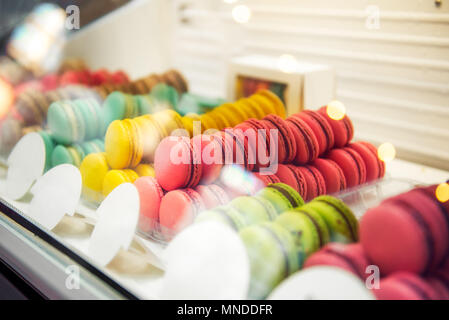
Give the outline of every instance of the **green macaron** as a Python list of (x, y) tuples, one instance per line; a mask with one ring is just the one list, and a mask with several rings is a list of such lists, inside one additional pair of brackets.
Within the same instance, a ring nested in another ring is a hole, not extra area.
[(158, 84), (152, 88), (150, 95), (158, 104), (161, 104), (166, 106), (170, 108), (176, 109), (178, 104), (179, 99), (179, 95), (176, 89), (164, 83), (160, 83)]
[(48, 171), (52, 166), (52, 154), (55, 147), (55, 143), (54, 143), (53, 139), (49, 133), (45, 131), (38, 131), (39, 134), (42, 138), (44, 142), (46, 158), (45, 163), (45, 169), (43, 170)]
[(84, 125), (79, 125), (79, 123), (84, 123), (79, 112), (74, 112), (72, 104), (68, 101), (58, 101), (51, 104), (48, 110), (47, 118), (48, 126), (55, 141), (58, 143), (67, 145), (77, 141), (80, 141), (84, 134)]
[(80, 146), (82, 149), (86, 157), (89, 154), (93, 153), (97, 153), (104, 152), (104, 143), (102, 140), (98, 139), (95, 139), (93, 140), (81, 143)]
[(118, 91), (116, 91), (109, 94), (106, 98), (103, 104), (103, 113), (104, 121), (107, 126), (115, 120), (120, 120), (124, 119), (126, 115), (130, 108), (129, 104), (131, 103), (129, 97), (129, 95)]
[(336, 242), (349, 243), (358, 241), (358, 222), (355, 216), (349, 208), (343, 201), (331, 196), (320, 196), (315, 198), (301, 209), (313, 210), (321, 216), (327, 225), (330, 232), (331, 241)]
[(229, 204), (229, 206), (234, 208), (241, 213), (242, 216), (245, 220), (247, 226), (275, 219), (277, 215), (277, 211), (275, 207), (267, 200), (263, 198), (259, 197), (260, 198), (245, 196), (234, 198)]
[(291, 274), (299, 269), (296, 247), (294, 240), (289, 231), (280, 225), (272, 222), (266, 222), (261, 224), (247, 227), (241, 230), (239, 234), (246, 248), (250, 262), (251, 275), (250, 286), (248, 294), (248, 299), (264, 299), (280, 282)]
[(138, 111), (139, 115), (141, 115), (150, 114), (154, 112), (154, 100), (148, 95), (137, 95), (135, 96), (134, 97), (135, 101), (138, 107)]
[(73, 102), (81, 112), (86, 126), (85, 131), (85, 135), (83, 141), (87, 140), (91, 140), (99, 137), (103, 135), (106, 129), (102, 110), (99, 103), (95, 100), (91, 98), (85, 99), (78, 99)]
[(298, 192), (288, 185), (283, 183), (275, 183), (271, 184), (259, 191), (256, 197), (260, 197), (265, 199), (271, 202), (276, 209), (279, 214), (285, 211), (290, 210), (303, 205), (304, 201)]
[(329, 241), (329, 232), (326, 224), (319, 214), (318, 214), (313, 211), (308, 212), (306, 211), (301, 211), (301, 208), (284, 212), (275, 220), (275, 222), (287, 229), (291, 234), (295, 241), (298, 255), (298, 260), (301, 268), (305, 258), (318, 250)]
[(246, 222), (242, 215), (235, 209), (231, 207), (224, 206), (220, 206), (210, 210), (203, 211), (196, 217), (195, 222), (210, 221), (216, 221), (227, 225), (233, 229), (237, 231), (245, 227)]
[(84, 153), (80, 146), (76, 145), (71, 146), (67, 147), (62, 145), (58, 145), (54, 148), (51, 159), (53, 167), (63, 164), (71, 164), (75, 166), (79, 167), (84, 157)]

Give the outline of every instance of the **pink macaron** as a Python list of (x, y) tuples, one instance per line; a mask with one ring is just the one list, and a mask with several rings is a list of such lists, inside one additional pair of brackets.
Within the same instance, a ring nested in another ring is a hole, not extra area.
[(312, 163), (312, 166), (319, 170), (323, 177), (325, 181), (326, 185), (326, 190), (327, 194), (331, 194), (336, 193), (345, 189), (346, 189), (347, 185), (345, 175), (343, 171), (339, 165), (332, 160), (319, 158)]
[(335, 266), (351, 272), (362, 279), (365, 279), (371, 274), (366, 272), (369, 265), (369, 262), (364, 253), (362, 245), (360, 243), (352, 244), (344, 244), (335, 242), (326, 245), (320, 250), (309, 257), (305, 262), (304, 266), (305, 268), (319, 265)]
[(381, 280), (378, 289), (372, 289), (372, 291), (378, 300), (437, 300), (441, 298), (438, 292), (426, 281), (418, 275), (406, 272), (398, 272)]
[(166, 239), (169, 240), (178, 233), (193, 222), (198, 213), (205, 209), (205, 205), (199, 193), (193, 189), (188, 188), (182, 189), (171, 191), (165, 194), (161, 201), (159, 213), (160, 228)]
[(189, 188), (198, 185), (202, 176), (202, 171), (201, 156), (193, 146), (190, 139), (186, 137), (171, 136), (163, 139), (157, 147), (155, 155), (154, 166), (156, 178), (163, 189), (169, 191), (181, 188)]
[[(270, 131), (271, 134), (277, 133), (278, 155), (278, 163), (291, 163), (296, 156), (297, 148), (296, 142), (294, 138), (293, 132), (291, 130), (289, 125), (280, 117), (271, 113), (260, 122), (271, 123), (272, 127), (270, 128), (275, 131)], [(270, 139), (271, 143), (274, 142)]]
[(201, 197), (206, 209), (210, 209), (219, 206), (227, 204), (230, 200), (229, 197), (223, 188), (215, 184), (208, 185), (198, 185), (195, 189)]
[(139, 229), (144, 232), (149, 232), (156, 229), (159, 222), (159, 210), (162, 198), (165, 195), (161, 187), (155, 178), (146, 176), (137, 179), (134, 183), (138, 191), (140, 199), (140, 208), (139, 225)]
[(378, 265), (382, 274), (386, 275), (398, 271), (407, 271), (417, 273), (425, 273), (439, 266), (447, 253), (449, 243), (448, 238), (449, 234), (445, 216), (436, 203), (418, 190), (417, 189), (386, 200), (378, 206), (367, 211), (362, 218), (360, 224), (360, 239), (367, 256), (374, 264)]
[(354, 150), (349, 148), (334, 149), (327, 154), (327, 158), (334, 161), (343, 171), (345, 178), (348, 189), (349, 188), (360, 185), (366, 182), (366, 167), (362, 157)]
[(344, 146), (349, 143), (352, 139), (354, 134), (354, 128), (352, 122), (346, 114), (341, 120), (335, 120), (331, 118), (328, 114), (326, 106), (319, 109), (318, 112), (327, 120), (333, 131), (335, 147), (340, 148)]
[(200, 154), (201, 160), (201, 166), (202, 166), (200, 183), (205, 184), (209, 184), (214, 182), (220, 175), (221, 169), (223, 165), (223, 161), (222, 149), (220, 144), (213, 135), (197, 135), (191, 139), (191, 144), (192, 144), (196, 154)]

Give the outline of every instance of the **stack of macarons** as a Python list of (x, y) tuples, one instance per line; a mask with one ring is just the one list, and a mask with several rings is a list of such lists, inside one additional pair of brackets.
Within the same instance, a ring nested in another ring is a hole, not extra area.
[(108, 95), (103, 104), (103, 112), (106, 125), (109, 125), (112, 121), (133, 118), (147, 114), (151, 114), (166, 109), (176, 109), (179, 99), (179, 95), (176, 89), (164, 83), (160, 83), (153, 87), (149, 94), (135, 95), (128, 94), (118, 91), (116, 91)]
[(264, 222), (247, 226), (240, 230), (240, 235), (245, 245), (250, 259), (251, 275), (249, 298), (256, 299), (263, 299), (271, 292), (274, 287), (291, 274), (301, 268), (308, 257), (313, 257), (314, 253), (329, 242), (350, 243), (358, 241), (358, 223), (353, 213), (343, 202), (336, 198), (329, 196), (321, 196), (304, 205), (286, 211), (277, 215), (272, 222)]
[(105, 146), (106, 156), (109, 166), (114, 169), (122, 169), (135, 167), (142, 162), (145, 163), (152, 163), (154, 159), (156, 149), (162, 139), (179, 130), (183, 130), (183, 124), (180, 115), (171, 109), (167, 109), (150, 115), (145, 115), (132, 119), (116, 120), (111, 123), (106, 131), (105, 140)]
[[(206, 132), (207, 134), (211, 130), (222, 130), (226, 128), (233, 127), (250, 118), (261, 119), (270, 114), (277, 115), (282, 118), (285, 118), (285, 107), (281, 100), (274, 94), (270, 91), (266, 90), (262, 90), (247, 98), (243, 98), (233, 103), (225, 103), (202, 115), (194, 114), (188, 114), (183, 117), (184, 126), (191, 136)], [(194, 127), (196, 122), (198, 122), (199, 126), (198, 128)]]
[(91, 203), (98, 204), (115, 188), (121, 184), (126, 183), (132, 183), (139, 177), (154, 177), (154, 170), (152, 166), (148, 164), (141, 164), (132, 169), (112, 169), (109, 165), (106, 157), (106, 153), (101, 152), (99, 153), (92, 153), (86, 156), (81, 163), (80, 169), (82, 180), (82, 190), (84, 199)]
[(127, 74), (120, 70), (115, 72), (111, 72), (105, 69), (101, 69), (94, 71), (87, 69), (83, 69), (79, 70), (68, 70), (57, 76), (57, 81), (59, 86), (63, 86), (75, 84), (80, 84), (86, 86), (99, 86), (109, 84), (115, 84), (120, 85), (125, 84), (129, 82), (129, 78)]
[(305, 267), (320, 265), (336, 266), (353, 273), (365, 281), (369, 278), (373, 293), (378, 299), (397, 300), (418, 300), (449, 299), (449, 201), (442, 202), (438, 200), (435, 193), (437, 185), (425, 187), (419, 187), (407, 192), (385, 200), (378, 206), (370, 209), (365, 213), (360, 222), (360, 242), (356, 244), (330, 244), (308, 258), (305, 263)]
[(179, 71), (175, 70), (170, 70), (162, 74), (152, 74), (148, 76), (128, 83), (120, 84), (106, 84), (96, 87), (97, 92), (104, 98), (105, 98), (111, 93), (115, 91), (120, 91), (126, 93), (135, 95), (139, 95), (148, 94), (152, 89), (156, 85), (160, 83), (165, 83), (173, 87), (181, 94), (188, 91), (188, 86), (187, 82), (183, 76)]
[(47, 125), (57, 143), (66, 145), (95, 139), (103, 137), (105, 130), (105, 123), (102, 110), (100, 105), (95, 99), (77, 99), (75, 100), (63, 100), (52, 103), (49, 108), (47, 118)]

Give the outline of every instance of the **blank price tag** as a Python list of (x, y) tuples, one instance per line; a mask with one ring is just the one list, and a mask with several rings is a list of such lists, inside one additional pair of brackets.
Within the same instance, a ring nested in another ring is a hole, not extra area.
[(97, 210), (98, 220), (93, 231), (89, 244), (88, 255), (102, 266), (106, 266), (116, 255), (122, 249), (127, 250), (133, 239), (137, 225), (139, 215), (140, 203), (138, 191), (132, 183), (125, 183), (114, 189), (103, 201)]

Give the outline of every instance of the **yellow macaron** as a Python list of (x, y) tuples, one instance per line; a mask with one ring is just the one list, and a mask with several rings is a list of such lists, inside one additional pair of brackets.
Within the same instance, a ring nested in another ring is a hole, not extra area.
[(130, 169), (126, 169), (124, 170), (111, 170), (105, 175), (102, 188), (103, 196), (107, 196), (113, 190), (118, 186), (124, 183), (135, 183), (133, 182), (139, 178), (138, 174), (134, 171)]
[(103, 198), (102, 194), (103, 186), (103, 181), (105, 176), (110, 169), (107, 163), (105, 153), (93, 153), (86, 156), (81, 163), (80, 167), (80, 171), (82, 179), (83, 187), (83, 195), (86, 200), (96, 202), (101, 202)]
[(135, 171), (139, 176), (140, 177), (146, 176), (155, 177), (155, 170), (153, 166), (149, 164), (140, 164), (134, 169)]
[(276, 94), (269, 90), (260, 90), (255, 94), (263, 96), (269, 100), (270, 100), (274, 107), (276, 111), (276, 114), (281, 117), (284, 118), (286, 117), (286, 109), (284, 104), (282, 101)]

